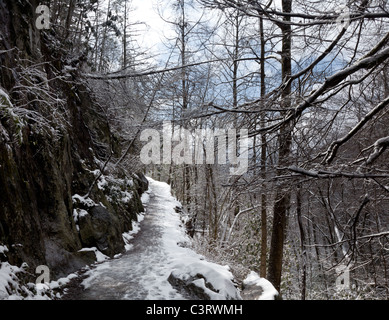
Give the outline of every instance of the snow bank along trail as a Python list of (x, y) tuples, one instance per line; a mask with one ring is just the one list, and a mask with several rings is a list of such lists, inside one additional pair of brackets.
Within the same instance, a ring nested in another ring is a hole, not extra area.
[[(206, 261), (191, 249), (181, 246), (189, 241), (182, 226), (179, 215), (173, 208), (181, 205), (171, 194), (169, 185), (149, 178), (150, 185), (149, 196), (146, 205), (146, 214), (138, 234), (132, 239), (128, 251), (118, 258), (106, 261), (87, 272), (87, 277), (82, 284), (85, 288), (77, 299), (120, 299), (145, 300), (186, 299), (186, 297), (171, 286), (167, 279), (172, 272), (180, 279), (185, 280), (199, 273), (203, 274), (206, 278), (194, 280), (196, 285), (203, 288), (212, 299), (240, 299), (240, 295), (231, 281), (233, 277), (226, 266), (222, 266)], [(205, 280), (217, 290), (211, 291), (205, 287)]]

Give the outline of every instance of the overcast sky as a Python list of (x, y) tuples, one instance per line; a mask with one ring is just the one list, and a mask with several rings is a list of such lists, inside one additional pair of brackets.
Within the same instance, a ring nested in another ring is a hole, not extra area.
[(134, 9), (132, 14), (138, 22), (145, 22), (148, 26), (141, 26), (140, 29), (143, 30), (147, 30), (147, 32), (142, 32), (138, 39), (140, 46), (147, 48), (151, 48), (155, 55), (165, 48), (161, 44), (164, 39), (164, 35), (168, 36), (172, 35), (172, 31), (170, 27), (159, 15), (158, 11), (162, 12), (164, 16), (169, 14), (170, 10), (168, 6), (169, 1), (153, 0), (132, 0), (132, 5)]

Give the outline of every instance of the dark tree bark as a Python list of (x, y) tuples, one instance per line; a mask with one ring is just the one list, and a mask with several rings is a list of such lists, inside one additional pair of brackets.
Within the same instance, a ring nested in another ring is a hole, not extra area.
[(302, 261), (301, 276), (301, 300), (306, 300), (306, 289), (307, 267), (307, 254), (305, 246), (305, 237), (306, 239), (304, 227), (302, 220), (302, 201), (301, 188), (300, 184), (297, 188), (296, 197), (296, 211), (298, 224), (300, 235), (300, 244), (302, 253), (301, 254)]
[[(261, 242), (260, 265), (260, 276), (266, 279), (267, 273), (267, 269), (266, 271), (267, 263), (267, 199), (265, 187), (265, 183), (262, 187), (263, 188), (261, 196)], [(264, 99), (266, 94), (265, 73), (265, 42), (264, 31), (263, 18), (260, 18), (260, 39), (261, 43), (260, 64), (260, 72), (261, 82), (260, 86), (261, 92), (261, 106), (264, 110)], [(266, 176), (266, 168), (267, 148), (267, 144), (266, 133), (261, 133), (261, 177), (265, 182)], [(265, 110), (261, 114), (261, 127), (265, 127)]]
[[(290, 191), (289, 186), (285, 183), (281, 183), (277, 188), (274, 209), (271, 244), (269, 256), (268, 275), (268, 279), (280, 293), (284, 243), (285, 235), (287, 214), (290, 206)], [(286, 85), (281, 95), (281, 107), (286, 110), (291, 107), (291, 102), (290, 98), (291, 90), (291, 82), (287, 82), (291, 75), (291, 26), (287, 24), (278, 25), (280, 26), (282, 33), (282, 78)], [(292, 140), (292, 127), (291, 123), (284, 123), (281, 127), (278, 135), (279, 145), (279, 149), (278, 168), (288, 167)], [(283, 0), (282, 3), (283, 12), (290, 13), (292, 8), (292, 0)], [(287, 15), (284, 19), (286, 21), (291, 21)], [(280, 175), (284, 172), (278, 169), (278, 174)]]

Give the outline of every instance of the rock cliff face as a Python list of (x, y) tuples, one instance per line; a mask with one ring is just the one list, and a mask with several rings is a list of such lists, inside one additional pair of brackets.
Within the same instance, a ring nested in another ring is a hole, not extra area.
[(83, 57), (76, 57), (72, 60), (56, 46), (56, 36), (52, 31), (42, 32), (35, 28), (34, 11), (38, 1), (12, 1), (0, 0), (0, 212), (0, 245), (8, 248), (7, 255), (0, 258), (14, 265), (28, 264), (32, 273), (37, 265), (47, 265), (50, 269), (53, 279), (69, 273), (95, 260), (93, 251), (79, 251), (86, 247), (95, 247), (105, 254), (111, 256), (124, 250), (122, 233), (131, 229), (131, 223), (143, 209), (139, 196), (147, 189), (147, 183), (141, 174), (131, 174), (114, 168), (100, 176), (100, 170), (111, 151), (121, 152), (118, 144), (114, 138), (106, 119), (98, 113), (92, 93), (77, 73)]

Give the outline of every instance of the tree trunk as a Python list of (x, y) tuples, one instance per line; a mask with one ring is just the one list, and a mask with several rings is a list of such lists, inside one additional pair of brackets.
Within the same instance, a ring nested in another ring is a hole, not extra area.
[(65, 25), (65, 39), (67, 39), (69, 37), (71, 25), (72, 25), (72, 20), (75, 8), (75, 0), (70, 0)]
[[(99, 72), (102, 72), (103, 70), (104, 58), (106, 42), (108, 35), (108, 25), (105, 25), (103, 31), (102, 39), (101, 44), (101, 50), (100, 54), (99, 69), (98, 67)], [(110, 18), (109, 15), (109, 13), (111, 9), (111, 0), (109, 0), (108, 3), (107, 15), (106, 22), (107, 23)]]
[(296, 198), (296, 212), (300, 235), (301, 255), (302, 260), (301, 281), (301, 300), (305, 300), (306, 298), (306, 277), (307, 271), (306, 273), (307, 261), (307, 255), (305, 245), (305, 233), (302, 220), (302, 210), (301, 187), (299, 186), (297, 187)]
[[(271, 244), (269, 256), (268, 275), (268, 279), (278, 291), (280, 295), (283, 254), (287, 215), (290, 204), (290, 193), (289, 186), (285, 183), (281, 183), (277, 188), (274, 209)], [(291, 77), (291, 26), (287, 24), (279, 24), (282, 31), (282, 78), (285, 83)], [(282, 125), (278, 136), (279, 144), (279, 149), (278, 168), (284, 168), (289, 164), (289, 160), (292, 140), (292, 128), (291, 124), (287, 123)], [(284, 89), (281, 95), (281, 106), (284, 110), (290, 108), (291, 104), (290, 96), (291, 92), (291, 82)], [(290, 13), (292, 6), (292, 0), (282, 0), (282, 8), (284, 13)], [(283, 20), (287, 22), (290, 21), (290, 17), (286, 16)], [(283, 170), (279, 169), (277, 175), (283, 175)]]
[[(266, 270), (267, 264), (267, 200), (265, 186), (264, 182), (262, 186), (261, 203), (261, 241), (260, 264), (260, 277), (266, 278), (267, 274)], [(265, 76), (265, 44), (263, 20), (264, 19), (260, 18), (260, 39), (261, 43), (260, 64), (260, 72), (261, 82), (260, 86), (261, 90), (261, 106), (264, 110), (264, 100), (266, 92)], [(267, 148), (266, 133), (262, 133), (261, 138), (261, 177), (265, 182), (266, 176), (266, 166)], [(260, 121), (261, 127), (265, 127), (265, 111), (261, 112), (261, 117)]]
[(125, 69), (126, 68), (128, 63), (127, 58), (127, 12), (127, 1), (124, 1), (124, 12), (123, 31), (123, 69)]

